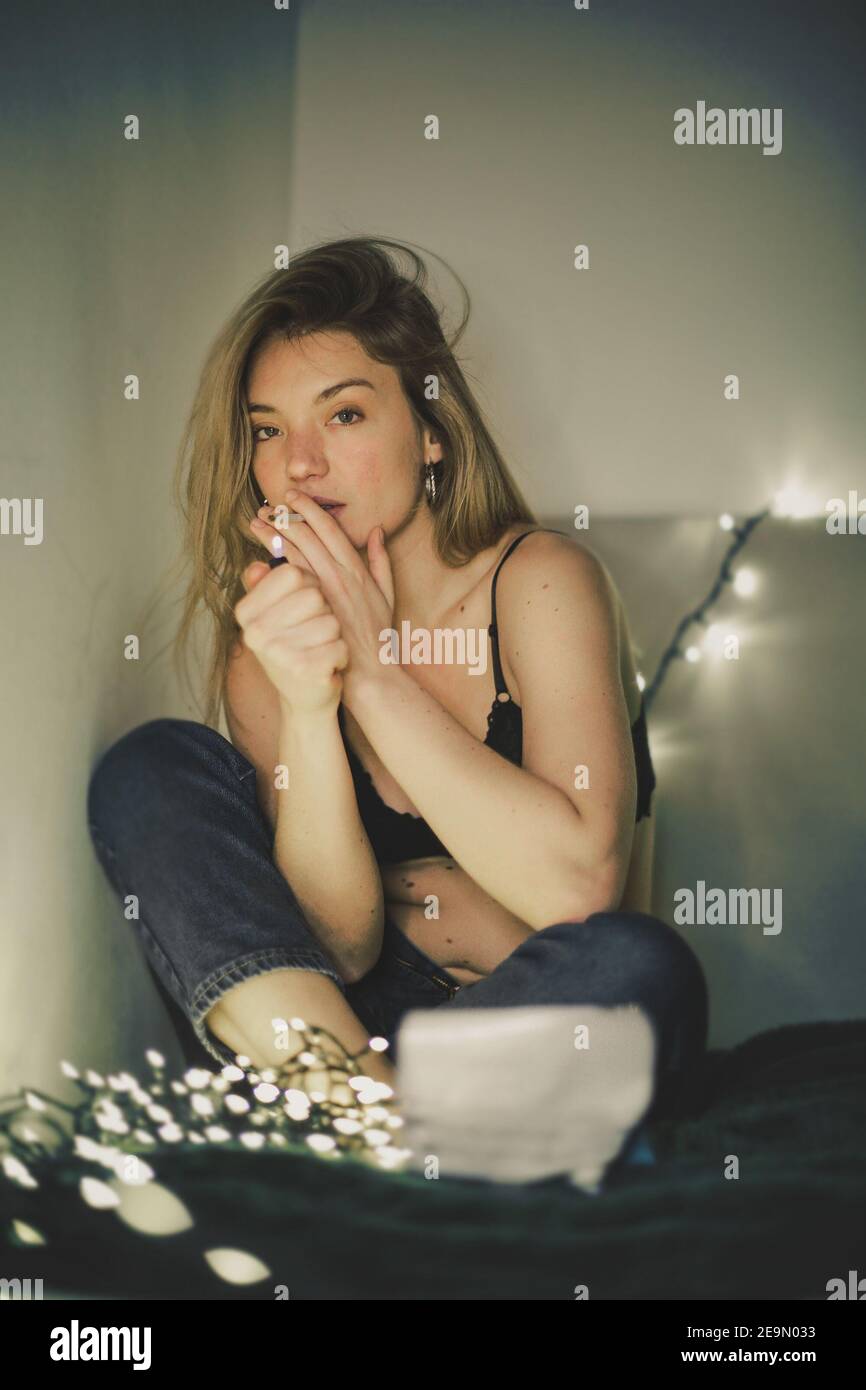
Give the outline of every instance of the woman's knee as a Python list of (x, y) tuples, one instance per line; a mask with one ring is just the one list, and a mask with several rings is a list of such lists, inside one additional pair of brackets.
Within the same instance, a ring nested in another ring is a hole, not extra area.
[(654, 1002), (658, 1012), (663, 1009), (680, 1023), (688, 1035), (692, 1049), (700, 1049), (706, 1045), (709, 1023), (709, 993), (705, 973), (694, 950), (676, 929), (661, 919), (649, 914), (628, 912), (594, 915), (588, 922), (603, 932), (615, 932), (622, 943), (623, 958), (634, 971), (643, 997)]
[(194, 721), (168, 717), (161, 717), (137, 726), (122, 736), (101, 755), (90, 776), (87, 797), (88, 816), (91, 826), (110, 825), (129, 796), (139, 796), (144, 785), (151, 791), (170, 787), (172, 777), (190, 763), (200, 761), (207, 750), (212, 755), (220, 752), (220, 744), (225, 744), (230, 753), (237, 753), (216, 730)]
[(595, 931), (603, 932), (605, 937), (628, 953), (629, 959), (645, 968), (670, 970), (687, 975), (703, 974), (698, 958), (681, 934), (672, 926), (654, 915), (633, 911), (597, 912), (585, 919), (585, 925)]
[(653, 915), (632, 911), (611, 911), (592, 914), (581, 922), (563, 922), (546, 929), (544, 933), (560, 944), (566, 956), (573, 956), (576, 977), (584, 974), (590, 962), (597, 976), (612, 985), (627, 986), (637, 995), (655, 998), (660, 996), (688, 998), (699, 1011), (707, 1012), (708, 996), (706, 979), (697, 955), (675, 928)]

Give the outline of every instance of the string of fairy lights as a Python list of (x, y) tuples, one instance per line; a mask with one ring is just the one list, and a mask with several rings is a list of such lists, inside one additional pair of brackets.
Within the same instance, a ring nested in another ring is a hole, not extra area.
[(679, 657), (696, 664), (703, 656), (702, 646), (694, 642), (683, 645), (686, 635), (694, 625), (706, 628), (705, 643), (711, 643), (718, 635), (719, 627), (708, 623), (708, 614), (721, 597), (726, 585), (731, 585), (736, 593), (742, 597), (752, 596), (757, 586), (754, 571), (745, 567), (733, 568), (735, 558), (747, 543), (756, 527), (772, 512), (769, 507), (738, 523), (728, 512), (719, 517), (720, 528), (733, 534), (733, 539), (723, 557), (715, 580), (704, 599), (680, 620), (670, 641), (663, 653), (651, 682), (647, 685), (642, 675), (638, 674), (638, 684), (644, 693), (645, 710), (649, 711), (656, 697), (671, 663)]
[[(349, 1054), (328, 1031), (293, 1017), (291, 1027), (301, 1037), (301, 1048), (277, 1068), (256, 1069), (245, 1055), (216, 1071), (190, 1067), (180, 1079), (170, 1079), (162, 1053), (149, 1048), (144, 1056), (151, 1075), (143, 1082), (128, 1071), (104, 1076), (92, 1069), (83, 1072), (64, 1059), (60, 1071), (79, 1088), (81, 1098), (73, 1105), (31, 1088), (0, 1101), (0, 1167), (9, 1187), (19, 1188), (22, 1197), (46, 1184), (68, 1187), (71, 1177), (83, 1202), (95, 1210), (112, 1211), (127, 1227), (144, 1235), (170, 1235), (194, 1225), (194, 1218), (178, 1197), (159, 1181), (149, 1158), (185, 1146), (255, 1151), (279, 1149), (311, 1152), (333, 1162), (348, 1158), (383, 1171), (402, 1171), (412, 1154), (398, 1143), (405, 1122), (396, 1105), (392, 1088), (363, 1072), (363, 1056), (386, 1049), (387, 1040), (373, 1036), (359, 1054)], [(271, 1272), (250, 1252), (221, 1248), (202, 1251), (202, 1257), (219, 1277), (234, 1284), (256, 1283)], [(26, 1202), (24, 1214), (4, 1218), (9, 1196), (0, 1191), (7, 1243), (16, 1247), (48, 1245), (53, 1237)]]
[[(80, 1100), (72, 1105), (28, 1088), (0, 1100), (0, 1168), (8, 1184), (25, 1194), (45, 1181), (68, 1183), (71, 1174), (83, 1201), (95, 1209), (113, 1209), (123, 1222), (144, 1234), (166, 1234), (192, 1224), (192, 1216), (157, 1179), (149, 1158), (183, 1145), (242, 1150), (297, 1147), (333, 1161), (348, 1157), (389, 1172), (406, 1168), (411, 1152), (398, 1144), (403, 1123), (391, 1088), (364, 1073), (363, 1056), (388, 1048), (385, 1038), (371, 1038), (361, 1053), (350, 1055), (327, 1030), (309, 1027), (303, 1019), (293, 1018), (290, 1025), (302, 1039), (301, 1048), (278, 1068), (256, 1069), (244, 1055), (217, 1071), (190, 1067), (179, 1080), (168, 1078), (164, 1056), (152, 1048), (144, 1055), (151, 1074), (144, 1083), (127, 1071), (105, 1076), (62, 1060), (61, 1071), (79, 1090)], [(719, 625), (709, 623), (709, 614), (729, 586), (741, 598), (751, 597), (758, 588), (756, 572), (735, 562), (768, 515), (798, 519), (817, 515), (818, 507), (794, 485), (777, 495), (774, 504), (739, 521), (727, 512), (719, 517), (719, 527), (732, 538), (706, 596), (680, 619), (649, 683), (637, 676), (647, 709), (654, 701), (674, 660), (697, 663), (718, 634)], [(260, 1263), (241, 1252), (202, 1252), (219, 1276), (237, 1284), (262, 1277)], [(30, 1220), (16, 1215), (5, 1221), (7, 1242), (14, 1246), (43, 1245), (51, 1238)], [(132, 1193), (146, 1191), (149, 1202), (131, 1201)], [(700, 640), (688, 640), (693, 628), (704, 629)]]
[[(700, 662), (708, 652), (719, 649), (725, 634), (725, 625), (709, 622), (708, 615), (722, 597), (728, 585), (739, 598), (751, 598), (758, 589), (758, 577), (752, 568), (735, 564), (736, 558), (747, 544), (758, 526), (768, 517), (795, 521), (811, 519), (826, 512), (817, 498), (808, 492), (797, 482), (791, 482), (776, 493), (771, 504), (739, 521), (730, 513), (722, 513), (718, 520), (719, 528), (733, 537), (722, 557), (716, 577), (703, 600), (681, 618), (667, 646), (661, 656), (654, 675), (648, 684), (642, 673), (637, 674), (637, 683), (643, 694), (647, 713), (655, 700), (671, 664), (679, 658), (693, 664)], [(703, 634), (695, 634), (696, 640), (686, 641), (692, 628), (704, 628)]]

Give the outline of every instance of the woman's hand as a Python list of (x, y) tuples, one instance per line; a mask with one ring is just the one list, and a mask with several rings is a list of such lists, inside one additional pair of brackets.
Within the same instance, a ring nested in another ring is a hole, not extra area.
[(342, 696), (342, 672), (348, 661), (348, 649), (340, 634), (340, 625), (323, 595), (316, 576), (291, 563), (270, 569), (264, 562), (253, 562), (245, 568), (241, 577), (247, 593), (233, 609), (247, 648), (253, 651), (283, 701), (294, 714), (323, 713), (336, 710)]
[[(305, 494), (291, 491), (286, 494), (286, 505), (260, 509), (258, 520), (262, 526), (253, 526), (253, 533), (274, 554), (272, 542), (276, 536), (282, 537), (282, 551), (290, 564), (278, 567), (274, 573), (297, 566), (319, 582), (323, 595), (339, 624), (340, 633), (348, 652), (348, 662), (343, 679), (344, 695), (352, 685), (362, 680), (382, 678), (383, 666), (379, 659), (381, 630), (391, 627), (394, 607), (394, 586), (389, 557), (380, 528), (374, 528), (367, 539), (367, 565), (335, 519)], [(291, 510), (304, 519), (286, 520)], [(275, 520), (273, 525), (266, 519), (272, 514)]]

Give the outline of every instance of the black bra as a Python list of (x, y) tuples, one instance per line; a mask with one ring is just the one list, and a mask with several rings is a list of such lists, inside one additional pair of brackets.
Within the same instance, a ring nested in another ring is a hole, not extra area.
[[(346, 738), (342, 703), (337, 712), (355, 788), (359, 813), (378, 863), (399, 863), (423, 857), (452, 857), (424, 819), (409, 812), (399, 812), (384, 802), (374, 787), (371, 775), (363, 766)], [(521, 540), (535, 532), (525, 532), (516, 538), (507, 548), (494, 573), (491, 594), (492, 620), (488, 630), (491, 639), (496, 696), (488, 716), (488, 728), (484, 743), (518, 766), (522, 764), (522, 710), (512, 699), (505, 683), (500, 660), (495, 600), (497, 578), (502, 565)], [(651, 798), (656, 782), (649, 750), (643, 698), (639, 713), (631, 728), (638, 787), (636, 821), (649, 814)]]

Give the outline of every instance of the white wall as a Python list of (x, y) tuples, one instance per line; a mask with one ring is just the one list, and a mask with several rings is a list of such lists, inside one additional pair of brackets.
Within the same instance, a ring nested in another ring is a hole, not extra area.
[[(140, 1064), (144, 1045), (172, 1043), (155, 1012), (150, 980), (92, 852), (84, 811), (87, 779), (98, 754), (127, 728), (161, 714), (191, 715), (160, 652), (177, 612), (164, 602), (147, 628), (142, 619), (179, 542), (169, 494), (178, 440), (206, 346), (230, 307), (269, 266), (273, 243), (285, 239), (292, 119), (295, 18), (227, 4), (119, 6), (107, 0), (42, 9), (28, 5), (4, 34), (4, 94), (10, 118), (0, 126), (6, 209), (2, 255), (4, 402), (1, 496), (43, 498), (43, 544), (27, 547), (20, 536), (0, 536), (0, 584), (6, 640), (0, 749), (3, 771), (3, 893), (4, 967), (0, 984), (0, 1071), (7, 1090), (23, 1080), (58, 1087), (60, 1055), (98, 1066)], [(133, 632), (143, 639), (140, 662), (123, 660), (123, 638)], [(131, 112), (141, 119), (140, 141), (122, 139), (123, 119)], [(124, 377), (139, 374), (141, 400), (124, 400)]]
[[(843, 494), (863, 472), (866, 271), (862, 255), (863, 154), (857, 136), (862, 117), (844, 77), (854, 36), (836, 14), (831, 24), (790, 4), (595, 3), (584, 13), (565, 2), (521, 4), (335, 0), (303, 9), (290, 206), (294, 246), (326, 234), (375, 231), (412, 237), (443, 256), (468, 284), (476, 305), (467, 360), (518, 477), (535, 503), (548, 514), (568, 514), (579, 501), (613, 516), (712, 514), (730, 508), (754, 512), (793, 472), (815, 486), (822, 498)], [(757, 147), (677, 147), (673, 141), (673, 112), (702, 98), (721, 106), (783, 107), (783, 152), (765, 157)], [(723, 377), (740, 374), (741, 400), (723, 400)], [(590, 246), (590, 270), (572, 269), (573, 247)], [(424, 139), (424, 121), (431, 113), (440, 119), (439, 140)], [(455, 302), (443, 272), (441, 288)]]

